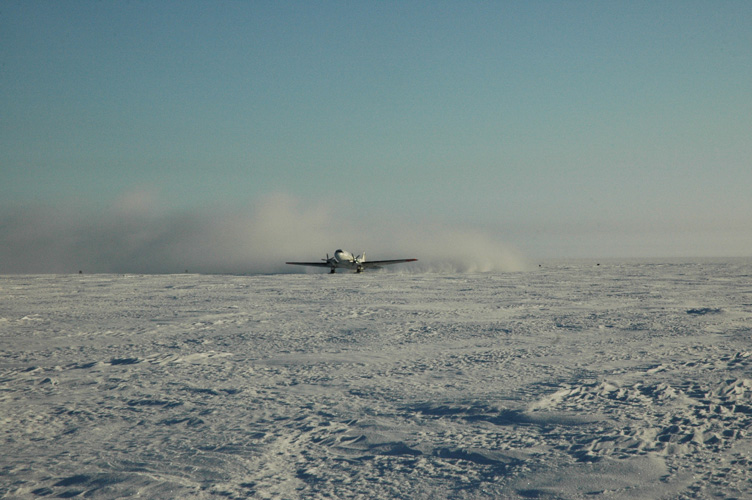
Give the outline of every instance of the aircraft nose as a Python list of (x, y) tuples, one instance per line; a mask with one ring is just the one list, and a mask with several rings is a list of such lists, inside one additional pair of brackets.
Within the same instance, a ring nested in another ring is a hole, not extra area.
[(335, 258), (338, 260), (352, 260), (352, 255), (348, 252), (341, 249), (338, 249), (335, 253)]

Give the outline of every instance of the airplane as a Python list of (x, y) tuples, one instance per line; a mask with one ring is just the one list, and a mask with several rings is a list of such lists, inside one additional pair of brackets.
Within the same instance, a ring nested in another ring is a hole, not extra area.
[(337, 268), (354, 269), (356, 273), (360, 273), (365, 269), (378, 269), (385, 265), (418, 261), (415, 258), (373, 261), (366, 261), (365, 253), (356, 257), (348, 252), (338, 248), (331, 259), (328, 253), (326, 259), (320, 259), (324, 262), (286, 262), (286, 264), (293, 265), (320, 267), (326, 267), (330, 268), (330, 273), (334, 274)]

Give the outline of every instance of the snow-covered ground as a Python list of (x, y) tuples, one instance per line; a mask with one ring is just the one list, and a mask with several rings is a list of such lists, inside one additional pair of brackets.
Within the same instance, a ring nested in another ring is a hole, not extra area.
[(729, 260), (682, 263), (608, 262), (546, 263), (527, 272), (475, 274), (390, 272), (238, 276), (216, 275), (49, 275), (0, 276), (0, 495), (6, 498), (114, 498), (139, 495), (146, 498), (752, 498), (752, 261)]

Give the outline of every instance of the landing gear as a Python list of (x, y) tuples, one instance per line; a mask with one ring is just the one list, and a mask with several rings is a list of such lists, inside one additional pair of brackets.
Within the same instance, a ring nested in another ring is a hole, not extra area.
[(356, 269), (356, 273), (361, 273), (363, 271), (363, 267), (359, 266)]
[(332, 267), (330, 273), (331, 274), (335, 274), (335, 269), (336, 268)]

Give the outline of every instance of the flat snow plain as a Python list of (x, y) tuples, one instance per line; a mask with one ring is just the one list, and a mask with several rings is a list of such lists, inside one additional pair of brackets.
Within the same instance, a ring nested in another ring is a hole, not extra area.
[(391, 271), (361, 274), (203, 275), (64, 275), (0, 276), (0, 495), (5, 498), (361, 498), (409, 499), (424, 498), (752, 498), (752, 263), (749, 259), (699, 262), (548, 263), (527, 272), (474, 274)]

